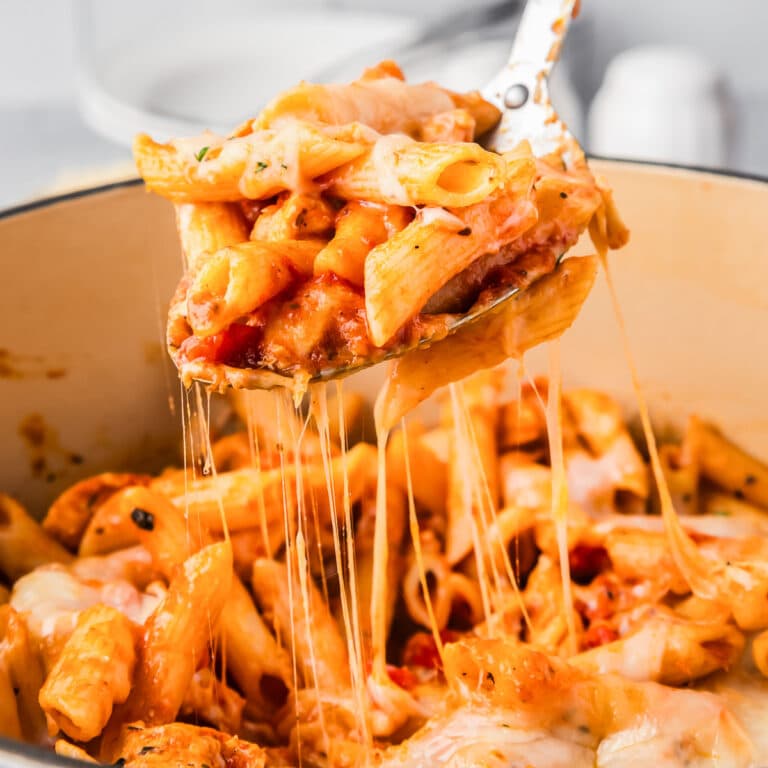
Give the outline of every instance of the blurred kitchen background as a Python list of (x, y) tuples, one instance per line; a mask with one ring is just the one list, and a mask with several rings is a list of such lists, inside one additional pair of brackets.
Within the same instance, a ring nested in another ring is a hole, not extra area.
[[(140, 129), (158, 138), (193, 133), (207, 127), (224, 131), (258, 110), (270, 96), (300, 80), (341, 81), (354, 78), (365, 66), (383, 58), (396, 57), (412, 80), (434, 79), (457, 90), (480, 87), (505, 60), (523, 3), (449, 0), (283, 0), (279, 3), (262, 0), (130, 0), (2, 0), (3, 21), (0, 27), (0, 208), (14, 206), (39, 196), (131, 176), (130, 139)], [(582, 0), (582, 12), (572, 27), (552, 85), (554, 104), (591, 153), (730, 169), (768, 176), (768, 71), (760, 59), (768, 41), (768, 2), (763, 0)]]

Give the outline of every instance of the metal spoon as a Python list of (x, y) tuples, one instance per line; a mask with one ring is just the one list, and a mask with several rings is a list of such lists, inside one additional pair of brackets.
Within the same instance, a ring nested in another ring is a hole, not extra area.
[[(482, 90), (482, 95), (501, 110), (502, 116), (496, 128), (481, 140), (486, 148), (500, 153), (511, 150), (522, 140), (528, 139), (536, 156), (560, 152), (566, 167), (570, 166), (573, 153), (582, 151), (556, 113), (549, 99), (547, 78), (560, 53), (560, 48), (578, 0), (527, 0), (514, 41), (508, 63)], [(298, 382), (292, 372), (269, 369), (235, 369), (229, 369), (225, 375), (226, 381), (211, 382), (209, 372), (201, 369), (197, 374), (187, 366), (187, 373), (197, 379), (216, 386), (231, 384), (246, 388), (301, 387), (308, 381)], [(438, 339), (427, 337), (410, 344), (391, 348), (382, 354), (354, 365), (324, 368), (307, 380), (312, 382), (333, 380), (433, 343)], [(457, 316), (446, 325), (447, 332), (439, 334), (442, 338), (498, 309), (520, 291), (520, 287), (502, 288), (480, 305), (475, 304), (469, 312)]]

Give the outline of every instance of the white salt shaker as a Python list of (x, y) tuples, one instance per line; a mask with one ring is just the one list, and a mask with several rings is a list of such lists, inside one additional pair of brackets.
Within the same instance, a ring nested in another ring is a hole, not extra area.
[(721, 167), (727, 163), (727, 137), (729, 117), (725, 89), (718, 71), (700, 56), (689, 50), (668, 46), (641, 46), (624, 51), (613, 59), (607, 68), (603, 82), (591, 105), (588, 118), (588, 146), (591, 153), (613, 157), (713, 167)]

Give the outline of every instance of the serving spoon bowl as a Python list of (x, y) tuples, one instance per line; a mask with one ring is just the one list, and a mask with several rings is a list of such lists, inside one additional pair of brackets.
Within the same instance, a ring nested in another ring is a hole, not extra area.
[[(522, 141), (528, 140), (535, 155), (539, 157), (559, 153), (565, 168), (571, 167), (575, 160), (583, 158), (583, 152), (551, 104), (547, 79), (560, 54), (562, 44), (571, 19), (578, 7), (578, 0), (528, 0), (523, 11), (508, 62), (481, 90), (482, 96), (501, 111), (501, 118), (495, 128), (480, 139), (480, 143), (488, 150), (500, 153), (510, 151)], [(394, 359), (421, 348), (425, 348), (463, 328), (502, 309), (524, 289), (517, 285), (485, 288), (483, 300), (477, 302), (466, 312), (449, 316), (436, 334), (429, 333), (407, 343), (396, 345), (350, 365), (328, 366), (310, 376), (269, 368), (241, 369), (225, 366), (224, 376), (217, 375), (213, 368), (222, 368), (206, 363), (184, 363), (185, 377), (221, 389), (229, 385), (250, 389), (269, 389), (279, 386), (301, 391), (310, 383), (339, 379), (384, 361)]]

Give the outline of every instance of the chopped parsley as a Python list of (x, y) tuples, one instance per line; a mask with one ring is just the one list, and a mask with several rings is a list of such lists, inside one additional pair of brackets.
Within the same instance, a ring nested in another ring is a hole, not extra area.
[(712, 515), (715, 516), (725, 517), (729, 517), (731, 516), (731, 512), (729, 510), (725, 509), (717, 509), (712, 511)]
[(211, 148), (208, 146), (203, 146), (195, 155), (195, 156), (198, 162), (202, 161), (209, 150)]
[(262, 161), (258, 161), (255, 168), (254, 173), (259, 173), (263, 171), (268, 167), (268, 163)]
[(281, 165), (282, 170), (288, 170), (288, 165), (284, 163), (279, 164)]

